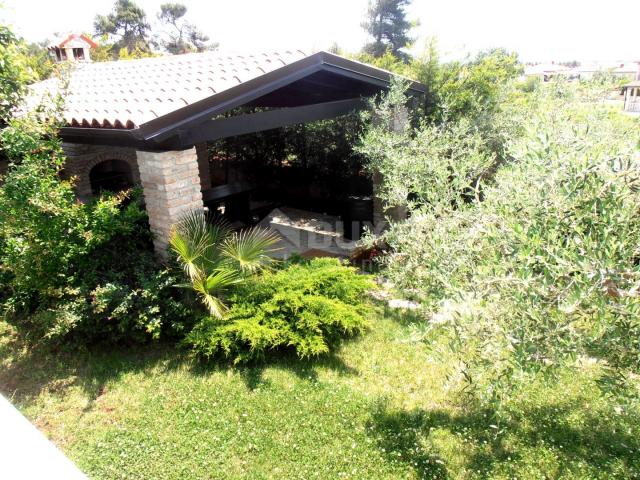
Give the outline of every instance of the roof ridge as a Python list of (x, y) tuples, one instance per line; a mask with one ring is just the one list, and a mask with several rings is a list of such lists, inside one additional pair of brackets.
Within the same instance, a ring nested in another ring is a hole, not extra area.
[(174, 60), (179, 61), (188, 57), (193, 58), (216, 57), (221, 59), (228, 58), (255, 57), (267, 55), (296, 54), (300, 54), (307, 56), (314, 52), (309, 52), (305, 50), (296, 48), (289, 49), (268, 49), (256, 52), (247, 52), (228, 50), (230, 51), (217, 50), (198, 52), (190, 52), (179, 54), (168, 54), (141, 58), (112, 60), (103, 62), (88, 62), (83, 64), (83, 66), (107, 65), (122, 64), (145, 63), (149, 63)]

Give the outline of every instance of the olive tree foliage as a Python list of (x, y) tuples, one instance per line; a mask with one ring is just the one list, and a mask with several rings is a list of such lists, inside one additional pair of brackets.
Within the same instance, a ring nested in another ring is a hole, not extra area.
[(379, 172), (385, 180), (377, 193), (388, 207), (396, 207), (408, 204), (414, 209), (427, 210), (435, 215), (440, 215), (463, 205), (478, 194), (478, 188), (483, 176), (495, 162), (495, 156), (489, 152), (486, 144), (477, 127), (467, 120), (454, 123), (434, 124), (421, 119), (417, 128), (410, 128), (408, 122), (406, 128), (399, 132), (392, 127), (396, 113), (406, 102), (406, 84), (401, 81), (396, 81), (387, 95), (373, 108), (371, 125), (365, 132), (357, 149), (367, 160), (367, 164), (371, 172)]
[(412, 0), (371, 0), (368, 7), (366, 20), (361, 24), (373, 40), (364, 47), (363, 51), (377, 58), (382, 56), (388, 51), (397, 58), (408, 61), (408, 54), (402, 51), (412, 40), (408, 33), (413, 25), (406, 17), (405, 8), (410, 4)]
[[(638, 123), (596, 103), (599, 93), (592, 85), (567, 85), (559, 83), (539, 87), (533, 94), (523, 95), (501, 109), (515, 127), (504, 133), (505, 161), (496, 165), (495, 152), (482, 132), (466, 118), (435, 124), (422, 123), (418, 128), (395, 134), (373, 125), (363, 137), (360, 149), (372, 164), (386, 173), (383, 198), (389, 205), (409, 198), (410, 219), (393, 224), (384, 237), (391, 248), (384, 260), (386, 274), (398, 288), (420, 301), (426, 321), (419, 331), (435, 352), (453, 355), (450, 379), (485, 401), (500, 402), (531, 375), (556, 373), (558, 369), (577, 368), (588, 358), (597, 359), (610, 385), (620, 385), (640, 370), (640, 164)], [(393, 102), (380, 108), (392, 108)]]
[(176, 3), (165, 3), (160, 6), (161, 12), (157, 15), (160, 21), (166, 28), (165, 32), (160, 36), (159, 43), (166, 51), (172, 54), (178, 54), (192, 52), (200, 52), (210, 50), (214, 50), (218, 47), (218, 43), (211, 43), (209, 37), (200, 31), (194, 24), (187, 22), (184, 18), (187, 12), (187, 8), (185, 5)]
[(359, 55), (358, 60), (375, 65), (419, 82), (426, 86), (427, 91), (420, 109), (422, 114), (428, 122), (441, 124), (445, 123), (452, 124), (463, 118), (474, 125), (487, 141), (488, 145), (501, 160), (507, 155), (503, 148), (506, 143), (505, 132), (510, 132), (514, 127), (514, 122), (507, 116), (502, 114), (505, 105), (510, 105), (518, 100), (514, 82), (521, 74), (522, 68), (516, 55), (503, 49), (486, 50), (467, 60), (441, 63), (436, 38), (430, 38), (425, 41), (423, 49), (406, 63), (389, 52), (377, 58), (367, 54)]

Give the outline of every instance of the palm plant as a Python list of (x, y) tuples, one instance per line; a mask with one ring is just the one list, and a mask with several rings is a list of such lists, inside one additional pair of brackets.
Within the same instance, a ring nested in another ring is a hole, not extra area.
[(251, 275), (268, 266), (274, 260), (268, 255), (276, 251), (274, 247), (278, 239), (276, 233), (266, 229), (254, 227), (240, 232), (235, 232), (221, 219), (212, 217), (200, 210), (194, 210), (184, 215), (172, 229), (169, 242), (171, 247), (189, 280), (185, 286), (193, 289), (200, 298), (212, 316), (222, 318), (227, 309), (221, 297), (231, 287), (244, 281)]

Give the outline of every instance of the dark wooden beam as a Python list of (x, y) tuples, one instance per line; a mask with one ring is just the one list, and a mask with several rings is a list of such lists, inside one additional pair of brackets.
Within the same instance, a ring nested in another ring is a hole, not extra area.
[(285, 108), (213, 120), (207, 122), (189, 129), (179, 131), (178, 136), (170, 142), (173, 149), (213, 140), (263, 131), (303, 123), (334, 118), (362, 108), (367, 104), (365, 100), (357, 98), (289, 108)]

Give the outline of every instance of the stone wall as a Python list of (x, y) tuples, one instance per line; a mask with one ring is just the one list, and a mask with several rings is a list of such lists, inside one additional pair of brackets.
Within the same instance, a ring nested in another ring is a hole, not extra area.
[[(107, 160), (121, 160), (127, 162), (131, 168), (134, 184), (140, 184), (140, 176), (135, 149), (131, 148), (99, 145), (89, 145), (69, 143), (63, 143), (63, 148), (67, 157), (64, 173), (67, 178), (76, 177), (76, 190), (79, 198), (89, 198), (92, 194), (90, 179), (90, 173), (93, 167)], [(211, 179), (206, 142), (196, 146), (201, 186), (202, 191), (211, 188)]]
[(92, 195), (92, 191), (90, 181), (90, 173), (92, 168), (101, 163), (108, 160), (119, 160), (127, 162), (131, 169), (133, 181), (136, 185), (140, 183), (140, 175), (136, 155), (136, 150), (132, 148), (97, 145), (91, 145), (68, 143), (63, 143), (63, 148), (67, 157), (64, 172), (66, 177), (76, 177), (76, 189), (77, 193), (80, 198), (87, 198)]
[(134, 183), (142, 185), (146, 207), (148, 213), (151, 230), (154, 235), (154, 244), (159, 255), (164, 257), (167, 251), (170, 229), (181, 217), (186, 212), (192, 209), (203, 209), (203, 204), (201, 191), (211, 185), (205, 144), (184, 151), (137, 151), (132, 148), (110, 146), (63, 143), (63, 148), (68, 158), (64, 169), (65, 177), (76, 177), (76, 190), (79, 198), (89, 198), (92, 194), (90, 179), (90, 172), (96, 165), (109, 160), (119, 160), (127, 162), (130, 166)]

